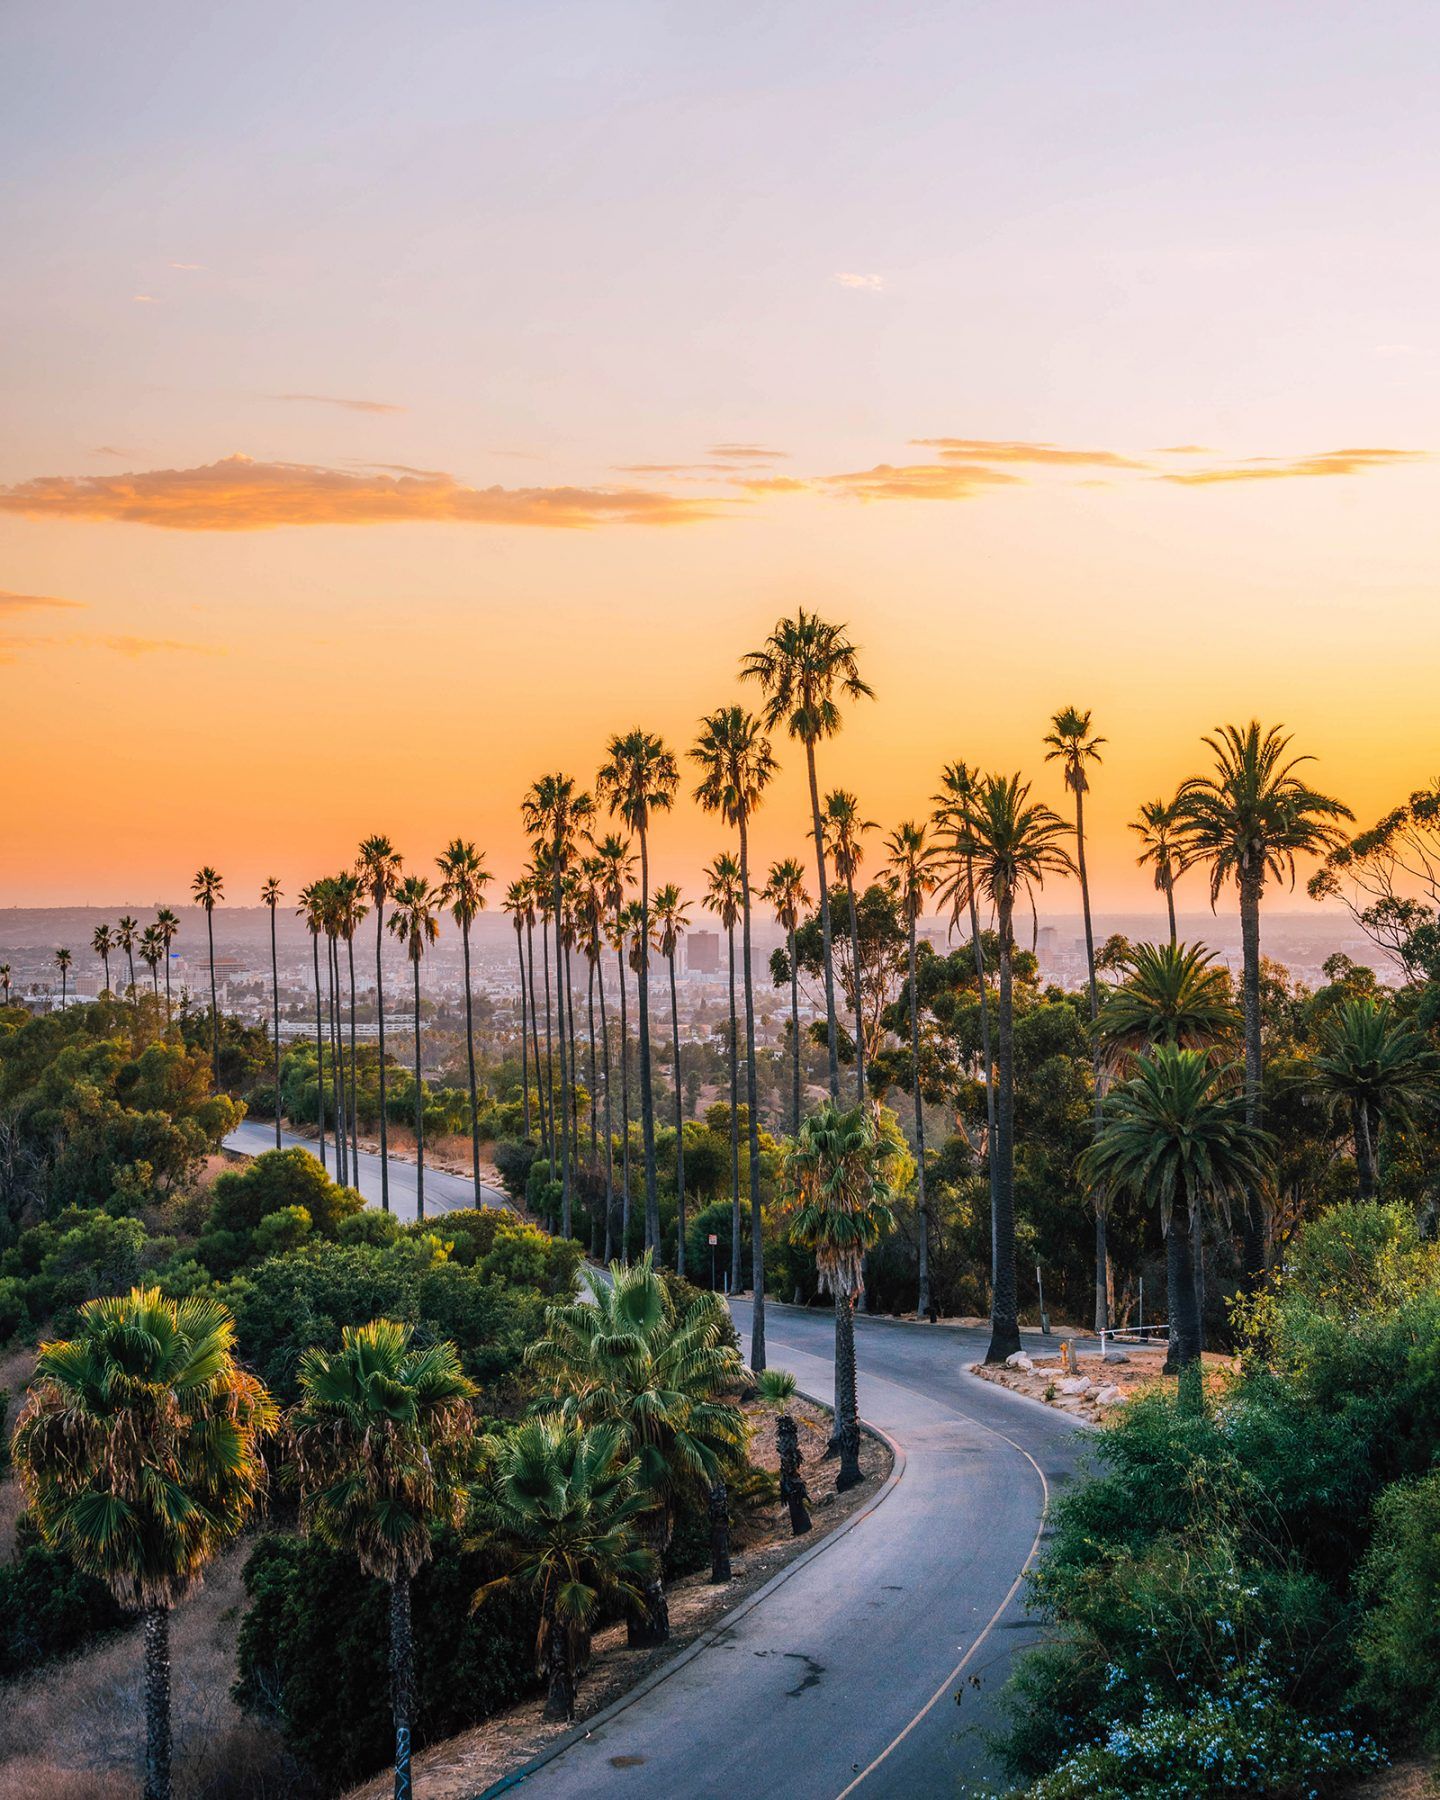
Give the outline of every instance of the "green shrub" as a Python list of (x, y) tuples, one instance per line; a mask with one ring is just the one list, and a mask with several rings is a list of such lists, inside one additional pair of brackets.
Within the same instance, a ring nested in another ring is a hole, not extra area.
[(0, 1680), (13, 1679), (48, 1661), (82, 1647), (100, 1633), (114, 1631), (128, 1621), (104, 1584), (78, 1572), (68, 1558), (34, 1543), (19, 1549), (11, 1561), (0, 1566)]
[(1359, 1691), (1400, 1739), (1417, 1737), (1431, 1748), (1440, 1747), (1440, 1530), (1440, 1473), (1416, 1481), (1396, 1484), (1383, 1493), (1375, 1509), (1373, 1542), (1360, 1572), (1359, 1589), (1369, 1608), (1355, 1648), (1363, 1674)]
[(240, 1234), (254, 1232), (268, 1215), (290, 1208), (304, 1208), (318, 1235), (334, 1238), (341, 1222), (364, 1209), (363, 1198), (353, 1189), (342, 1187), (332, 1181), (318, 1160), (302, 1147), (267, 1151), (251, 1160), (243, 1170), (223, 1172), (213, 1184), (209, 1229)]

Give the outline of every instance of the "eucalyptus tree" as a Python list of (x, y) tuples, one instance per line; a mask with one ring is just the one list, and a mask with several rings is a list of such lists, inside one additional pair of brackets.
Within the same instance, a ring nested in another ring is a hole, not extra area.
[(515, 934), (519, 969), (520, 1033), (524, 1135), (528, 1141), (531, 1134), (531, 1099), (529, 1081), (529, 1051), (527, 1031), (526, 969), (525, 954), (525, 924), (527, 913), (533, 918), (533, 909), (526, 882), (516, 881), (508, 886), (502, 908), (512, 919)]
[(152, 982), (152, 994), (158, 1005), (159, 993), (159, 966), (164, 954), (164, 945), (157, 925), (152, 923), (145, 926), (140, 936), (139, 949), (141, 960), (150, 971)]
[(466, 1042), (472, 1146), (473, 1183), (477, 1210), (483, 1205), (480, 1163), (480, 1130), (474, 1036), (470, 941), (472, 923), (486, 904), (485, 887), (493, 878), (474, 842), (456, 837), (436, 859), (441, 876), (440, 905), (447, 906), (461, 931), (466, 1023)]
[[(1242, 1011), (1244, 1024), (1246, 1119), (1254, 1127), (1262, 1125), (1262, 1051), (1260, 997), (1260, 908), (1267, 882), (1284, 880), (1294, 886), (1297, 858), (1336, 850), (1345, 840), (1339, 823), (1354, 816), (1340, 801), (1309, 786), (1296, 771), (1313, 757), (1290, 755), (1291, 737), (1279, 727), (1264, 728), (1254, 719), (1244, 728), (1227, 724), (1203, 739), (1214, 760), (1210, 773), (1190, 777), (1181, 784), (1176, 803), (1180, 872), (1197, 865), (1209, 865), (1212, 910), (1228, 882), (1236, 884), (1242, 939)], [(1266, 1256), (1264, 1211), (1258, 1193), (1249, 1197), (1244, 1209), (1244, 1273), (1251, 1286), (1263, 1276)]]
[(803, 868), (796, 859), (784, 859), (772, 865), (761, 897), (771, 906), (786, 935), (791, 993), (791, 1034), (793, 1101), (792, 1133), (798, 1133), (802, 1114), (802, 1067), (798, 996), (798, 961), (796, 941), (800, 921), (810, 902), (805, 886)]
[(325, 897), (322, 883), (316, 881), (302, 888), (298, 896), (297, 915), (302, 918), (311, 936), (314, 973), (316, 1065), (317, 1073), (317, 1108), (319, 1151), (322, 1168), (326, 1167), (325, 1087), (319, 942), (324, 926)]
[(157, 910), (156, 923), (161, 932), (165, 953), (165, 981), (167, 1026), (173, 1019), (173, 1008), (171, 978), (172, 947), (180, 927), (179, 918), (169, 906), (162, 906)]
[[(641, 943), (648, 947), (650, 937), (648, 835), (654, 814), (671, 810), (679, 780), (675, 756), (655, 734), (637, 729), (610, 738), (606, 760), (597, 777), (597, 792), (612, 814), (621, 817), (638, 842), (640, 870)], [(637, 972), (638, 986), (640, 1089), (646, 1192), (646, 1247), (658, 1252), (661, 1243), (655, 1156), (653, 1089), (650, 1045), (648, 953), (644, 953)]]
[(918, 923), (926, 895), (934, 891), (938, 878), (936, 868), (940, 848), (928, 839), (925, 823), (906, 821), (896, 827), (886, 840), (887, 872), (907, 926), (909, 1013), (917, 1181), (918, 1269), (917, 1315), (922, 1319), (931, 1316), (929, 1261), (930, 1222), (925, 1188), (925, 1146), (918, 1002)]
[(282, 895), (282, 889), (278, 878), (272, 875), (263, 884), (260, 893), (261, 902), (269, 908), (272, 957), (272, 1032), (275, 1140), (277, 1149), (282, 1147), (281, 1104), (281, 1069), (278, 964), (277, 908)]
[(104, 990), (107, 995), (111, 992), (110, 965), (110, 955), (116, 944), (109, 924), (101, 924), (96, 927), (92, 936), (91, 945), (92, 950), (102, 961), (104, 976)]
[(817, 743), (838, 733), (842, 722), (840, 701), (874, 697), (873, 691), (860, 677), (857, 647), (851, 642), (843, 625), (831, 623), (801, 608), (793, 618), (781, 618), (762, 647), (742, 658), (741, 677), (759, 681), (767, 697), (762, 717), (768, 730), (783, 724), (789, 734), (805, 746), (821, 916), (831, 1099), (839, 1099), (839, 1074), (833, 956), (825, 841), (815, 757)]
[(855, 1031), (857, 1103), (863, 1103), (866, 1096), (862, 968), (855, 879), (863, 860), (863, 836), (876, 827), (875, 822), (862, 818), (857, 797), (845, 789), (835, 789), (824, 798), (822, 821), (832, 864), (837, 877), (845, 883), (851, 949)]
[(622, 1228), (618, 1254), (627, 1265), (631, 1192), (630, 1137), (629, 1035), (627, 1013), (625, 938), (623, 919), (627, 892), (634, 879), (634, 857), (626, 840), (611, 832), (593, 842), (598, 870), (600, 903), (608, 918), (610, 942), (616, 954), (619, 997), (619, 1049), (621, 1069), (622, 1135)]
[(1167, 907), (1170, 943), (1173, 947), (1178, 940), (1174, 895), (1174, 883), (1178, 872), (1176, 835), (1178, 822), (1178, 801), (1161, 799), (1141, 803), (1137, 818), (1129, 823), (1128, 829), (1140, 838), (1141, 848), (1136, 860), (1138, 866), (1153, 868), (1155, 889), (1164, 893)]
[(683, 1089), (677, 987), (676, 956), (681, 938), (689, 925), (688, 906), (674, 883), (662, 886), (655, 895), (653, 907), (654, 945), (665, 958), (669, 968), (673, 1051), (675, 1129), (676, 1133), (676, 1187), (678, 1212), (677, 1235), (677, 1274), (685, 1275), (685, 1240), (686, 1218), (684, 1160)]
[(779, 766), (758, 718), (737, 705), (719, 708), (701, 719), (697, 739), (688, 753), (702, 774), (693, 796), (705, 812), (715, 813), (737, 831), (742, 917), (742, 951), (745, 1022), (748, 1157), (751, 1227), (753, 1303), (750, 1366), (758, 1373), (766, 1367), (762, 1212), (760, 1190), (759, 1117), (753, 984), (752, 931), (752, 892), (749, 869), (749, 824)]
[(66, 1010), (68, 979), (73, 960), (71, 951), (67, 948), (61, 947), (54, 952), (54, 960), (60, 975), (61, 985), (61, 1010)]
[(1390, 1001), (1362, 995), (1336, 1006), (1321, 1026), (1319, 1049), (1308, 1066), (1308, 1082), (1331, 1118), (1345, 1116), (1354, 1136), (1359, 1200), (1374, 1200), (1377, 1189), (1376, 1140), (1381, 1125), (1393, 1132), (1412, 1130), (1420, 1117), (1440, 1107), (1440, 1061), (1422, 1031), (1396, 1014)]
[(424, 1218), (424, 1091), (422, 1082), (420, 968), (424, 952), (438, 937), (437, 913), (440, 902), (439, 892), (422, 876), (412, 875), (401, 879), (394, 890), (392, 911), (386, 926), (406, 948), (412, 965), (414, 1018), (414, 1059), (417, 1221)]
[(379, 1095), (378, 1099), (382, 1210), (389, 1212), (389, 1182), (387, 1096), (387, 1072), (383, 978), (384, 908), (386, 900), (392, 895), (401, 875), (402, 859), (387, 836), (378, 834), (365, 838), (359, 846), (356, 869), (368, 893), (376, 918), (376, 952), (375, 956)]
[(742, 1231), (739, 1144), (739, 1071), (735, 936), (741, 910), (741, 874), (738, 859), (724, 851), (705, 869), (707, 888), (701, 904), (716, 916), (726, 933), (728, 962), (728, 1007), (729, 1129), (731, 1153), (731, 1181), (732, 1197), (730, 1290), (738, 1293), (742, 1283)]
[(211, 1001), (211, 1035), (212, 1081), (218, 1088), (218, 1056), (219, 1048), (218, 1007), (215, 966), (213, 927), (213, 914), (215, 906), (223, 897), (223, 879), (213, 867), (205, 865), (197, 872), (192, 881), (191, 890), (196, 902), (204, 909), (206, 917), (209, 973)]
[(140, 928), (137, 920), (128, 915), (123, 915), (116, 926), (115, 946), (126, 955), (128, 965), (130, 998), (134, 1000), (136, 993), (135, 960), (135, 951)]

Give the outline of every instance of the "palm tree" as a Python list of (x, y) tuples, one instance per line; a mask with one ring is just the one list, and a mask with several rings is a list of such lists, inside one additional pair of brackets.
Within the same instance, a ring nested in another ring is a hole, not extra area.
[(1032, 895), (1048, 875), (1073, 875), (1076, 867), (1061, 841), (1070, 828), (1049, 807), (1030, 799), (1030, 785), (1017, 774), (982, 776), (969, 803), (964, 843), (974, 888), (995, 907), (999, 945), (998, 1092), (993, 1156), (996, 1166), (992, 1228), (995, 1269), (992, 1297), (992, 1335), (986, 1362), (999, 1362), (1019, 1349), (1014, 1206), (1014, 1025), (1013, 992), (1014, 909), (1021, 894)]
[[(1212, 910), (1227, 882), (1234, 880), (1238, 891), (1243, 959), (1242, 1008), (1244, 1025), (1246, 1118), (1254, 1128), (1262, 1123), (1262, 1057), (1260, 999), (1260, 904), (1267, 881), (1285, 879), (1293, 887), (1298, 856), (1322, 854), (1344, 842), (1338, 821), (1354, 818), (1341, 802), (1307, 786), (1295, 772), (1310, 756), (1289, 756), (1290, 737), (1279, 727), (1264, 728), (1254, 719), (1244, 729), (1228, 724), (1203, 740), (1214, 757), (1213, 773), (1183, 781), (1176, 802), (1180, 873), (1200, 863), (1209, 864)], [(1244, 1208), (1244, 1273), (1252, 1285), (1263, 1276), (1266, 1250), (1264, 1216), (1257, 1196), (1252, 1196)]]
[(908, 928), (908, 986), (917, 1178), (918, 1250), (918, 1283), (917, 1314), (922, 1319), (930, 1317), (929, 1243), (930, 1225), (925, 1186), (925, 1148), (918, 1012), (918, 921), (927, 894), (937, 886), (936, 864), (939, 848), (927, 840), (925, 824), (908, 820), (897, 827), (886, 840), (888, 872)]
[(126, 955), (129, 969), (129, 990), (132, 1001), (135, 997), (136, 989), (134, 954), (139, 932), (138, 921), (128, 915), (121, 917), (116, 928), (115, 946)]
[(834, 1295), (836, 1340), (836, 1422), (840, 1460), (837, 1489), (843, 1491), (860, 1482), (858, 1408), (853, 1309), (863, 1289), (864, 1257), (894, 1225), (884, 1168), (896, 1146), (880, 1133), (874, 1112), (863, 1103), (847, 1111), (828, 1100), (807, 1117), (785, 1154), (781, 1187), (790, 1217), (790, 1235), (815, 1252), (819, 1288)]
[(11, 980), (12, 970), (9, 962), (0, 963), (0, 994), (3, 994), (3, 1004), (8, 1006), (10, 1001)]
[(1355, 1142), (1359, 1200), (1374, 1200), (1377, 1191), (1376, 1134), (1381, 1125), (1395, 1132), (1412, 1130), (1418, 1117), (1440, 1106), (1440, 1061), (1419, 1029), (1395, 1015), (1391, 1002), (1363, 996), (1340, 1003), (1326, 1018), (1321, 1029), (1319, 1052), (1309, 1064), (1309, 1081), (1331, 1116), (1348, 1114)]
[(45, 1544), (109, 1588), (121, 1606), (141, 1611), (144, 1622), (146, 1745), (144, 1800), (169, 1800), (171, 1792), (169, 1612), (199, 1584), (205, 1567), (251, 1518), (264, 1491), (266, 1475), (260, 1440), (275, 1427), (275, 1408), (263, 1385), (234, 1361), (234, 1323), (223, 1305), (206, 1295), (170, 1302), (157, 1291), (136, 1289), (127, 1295), (93, 1300), (82, 1306), (76, 1338), (43, 1345), (12, 1446), (28, 1512)]
[(689, 926), (688, 907), (675, 884), (666, 884), (657, 891), (653, 904), (654, 944), (669, 966), (673, 1048), (674, 1102), (676, 1141), (676, 1186), (678, 1213), (677, 1273), (684, 1277), (686, 1214), (684, 1173), (683, 1093), (676, 968), (676, 953), (682, 935)]
[(520, 1031), (522, 1062), (522, 1084), (524, 1135), (528, 1141), (531, 1134), (531, 1102), (529, 1082), (526, 994), (525, 943), (525, 923), (527, 912), (533, 917), (528, 887), (522, 880), (509, 884), (501, 908), (512, 917), (515, 932), (519, 965)]
[(606, 904), (608, 864), (597, 852), (585, 858), (580, 869), (579, 903), (584, 931), (583, 943), (590, 974), (590, 1068), (592, 1095), (590, 1110), (592, 1167), (596, 1160), (596, 1048), (593, 995), (598, 987), (604, 1098), (605, 1177), (605, 1205), (603, 1235), (603, 1260), (608, 1263), (615, 1254), (615, 1203), (611, 1060), (604, 976), (604, 951), (607, 940)]
[(216, 903), (223, 898), (223, 880), (217, 871), (205, 864), (196, 874), (192, 882), (192, 894), (206, 912), (211, 1002), (211, 1032), (212, 1078), (218, 1087), (218, 1057), (219, 1043), (213, 932), (213, 913)]
[(473, 921), (486, 904), (484, 889), (492, 877), (474, 843), (457, 837), (436, 860), (441, 874), (440, 904), (448, 906), (461, 931), (465, 994), (467, 1057), (471, 1124), (473, 1177), (476, 1209), (482, 1207), (482, 1188), (480, 1168), (480, 1132), (474, 1042), (470, 947), (470, 931)]
[(554, 1027), (550, 978), (550, 924), (554, 911), (552, 890), (547, 871), (548, 854), (544, 846), (537, 843), (528, 873), (534, 892), (536, 909), (541, 929), (545, 1032), (545, 1057), (542, 1084), (542, 1111), (545, 1121), (542, 1137), (542, 1144), (553, 1175), (558, 1153), (554, 1083)]
[(281, 1105), (281, 1079), (278, 977), (277, 907), (282, 891), (279, 879), (271, 875), (262, 886), (260, 896), (262, 903), (270, 909), (272, 950), (272, 1036), (275, 1104), (275, 1138), (277, 1150), (282, 1147)]
[(1161, 1228), (1177, 1245), (1167, 1259), (1173, 1363), (1180, 1373), (1181, 1392), (1198, 1401), (1201, 1340), (1191, 1240), (1207, 1203), (1228, 1214), (1229, 1205), (1262, 1187), (1270, 1170), (1270, 1139), (1247, 1119), (1244, 1095), (1235, 1090), (1229, 1070), (1214, 1068), (1206, 1051), (1161, 1044), (1139, 1059), (1134, 1074), (1107, 1097), (1101, 1133), (1081, 1158), (1081, 1177), (1102, 1193), (1128, 1192), (1145, 1201), (1159, 1202)]
[(484, 1546), (508, 1565), (505, 1573), (479, 1590), (477, 1605), (497, 1590), (518, 1587), (535, 1597), (540, 1617), (536, 1668), (548, 1681), (543, 1718), (561, 1721), (574, 1717), (578, 1663), (602, 1606), (629, 1609), (641, 1606), (652, 1557), (637, 1541), (636, 1520), (646, 1501), (635, 1489), (640, 1467), (638, 1457), (621, 1457), (622, 1432), (612, 1423), (584, 1429), (552, 1417), (525, 1420), (502, 1439), (487, 1481), (477, 1493), (476, 1508)]
[(759, 1123), (753, 990), (752, 903), (748, 843), (749, 822), (779, 767), (758, 719), (739, 706), (723, 707), (701, 719), (697, 741), (688, 754), (702, 772), (693, 796), (706, 812), (717, 813), (738, 832), (742, 925), (742, 953), (745, 1014), (748, 1157), (751, 1226), (753, 1300), (750, 1367), (758, 1373), (766, 1366), (762, 1213), (760, 1191)]
[(112, 931), (108, 924), (101, 924), (94, 929), (91, 945), (92, 951), (101, 958), (104, 972), (104, 992), (108, 995), (111, 991), (110, 969), (109, 964), (111, 952), (115, 947)]
[(389, 838), (383, 835), (373, 835), (363, 840), (358, 850), (357, 871), (365, 885), (376, 914), (376, 996), (378, 1045), (379, 1121), (382, 1210), (389, 1212), (386, 1078), (387, 1074), (383, 980), (384, 905), (400, 879), (402, 860)]
[[(674, 755), (656, 735), (638, 729), (612, 737), (607, 747), (607, 760), (597, 776), (597, 792), (613, 814), (618, 814), (638, 840), (640, 868), (641, 941), (648, 947), (650, 933), (649, 902), (648, 828), (654, 813), (671, 810), (679, 778)], [(648, 954), (642, 954), (638, 971), (639, 1048), (642, 1126), (646, 1191), (646, 1248), (658, 1251), (661, 1244), (655, 1160), (653, 1095), (650, 1044)]]
[(424, 877), (414, 875), (401, 879), (394, 891), (394, 909), (387, 923), (390, 930), (408, 950), (413, 971), (415, 1117), (416, 1148), (417, 1221), (424, 1218), (424, 1093), (421, 1070), (420, 963), (426, 948), (438, 939), (437, 909), (440, 903), (439, 893)]
[(311, 935), (314, 971), (316, 1056), (317, 1060), (317, 1099), (319, 1150), (322, 1169), (326, 1166), (324, 1054), (323, 1049), (321, 988), (319, 958), (319, 939), (323, 929), (325, 898), (323, 883), (316, 882), (300, 889), (297, 914), (302, 917)]
[(791, 1024), (793, 1103), (792, 1133), (799, 1133), (802, 1104), (801, 1046), (798, 1006), (798, 959), (796, 941), (800, 919), (810, 903), (804, 884), (804, 871), (796, 859), (784, 859), (771, 866), (761, 898), (771, 905), (779, 922), (786, 932), (791, 991)]
[(66, 1010), (68, 976), (72, 963), (72, 952), (67, 948), (61, 947), (54, 952), (54, 960), (59, 971), (61, 980), (61, 1010)]
[(1176, 838), (1178, 815), (1177, 801), (1162, 798), (1140, 804), (1137, 819), (1130, 822), (1129, 829), (1140, 837), (1142, 847), (1136, 860), (1139, 867), (1153, 866), (1155, 888), (1166, 896), (1170, 941), (1173, 948), (1178, 938), (1174, 898), (1174, 883), (1178, 872)]
[(621, 1068), (622, 1128), (622, 1217), (619, 1256), (627, 1265), (629, 1260), (629, 1228), (631, 1193), (630, 1155), (629, 1046), (625, 968), (625, 930), (623, 922), (627, 890), (633, 879), (634, 858), (626, 841), (612, 832), (595, 843), (596, 861), (602, 865), (600, 877), (602, 903), (607, 911), (611, 928), (611, 942), (617, 956), (617, 977), (619, 989), (619, 1041)]
[(167, 1025), (171, 1023), (173, 1015), (171, 980), (171, 968), (172, 946), (180, 927), (180, 920), (170, 907), (159, 907), (156, 916), (156, 924), (160, 928), (165, 954)]
[[(411, 1582), (432, 1554), (432, 1529), (441, 1524), (459, 1525), (466, 1510), (475, 1425), (471, 1399), (476, 1390), (463, 1372), (453, 1344), (415, 1345), (412, 1326), (383, 1318), (343, 1329), (340, 1350), (306, 1349), (299, 1364), (300, 1398), (286, 1419), (301, 1497), (301, 1526), (331, 1548), (353, 1550), (364, 1573), (389, 1584), (391, 1697), (395, 1732), (395, 1800), (409, 1800), (414, 1684)], [(427, 888), (423, 878), (412, 875), (403, 885)]]
[(851, 953), (857, 1089), (857, 1104), (866, 1098), (862, 968), (855, 879), (863, 860), (863, 835), (876, 828), (875, 822), (861, 818), (858, 800), (854, 794), (837, 788), (825, 797), (822, 818), (828, 850), (836, 876), (844, 882), (846, 889)]
[(830, 623), (800, 608), (794, 618), (782, 618), (762, 647), (742, 658), (741, 677), (759, 681), (768, 697), (762, 719), (769, 730), (781, 724), (805, 746), (821, 915), (831, 1098), (839, 1100), (837, 1025), (825, 843), (815, 759), (815, 744), (838, 733), (842, 722), (840, 699), (873, 698), (873, 691), (859, 676), (858, 653), (842, 625)]
[(328, 1023), (332, 1068), (334, 1072), (336, 1179), (342, 1185), (348, 1185), (349, 1141), (347, 1123), (348, 1099), (343, 1054), (343, 1038), (340, 1026), (338, 940), (343, 926), (344, 902), (337, 877), (328, 877), (316, 884), (321, 900), (321, 916), (326, 942), (326, 961), (328, 996)]
[(658, 1644), (669, 1636), (668, 1608), (663, 1587), (663, 1562), (677, 1500), (686, 1488), (714, 1482), (723, 1460), (745, 1442), (745, 1418), (732, 1397), (743, 1377), (739, 1354), (726, 1340), (727, 1316), (715, 1295), (702, 1294), (682, 1313), (676, 1311), (648, 1253), (630, 1269), (612, 1263), (607, 1277), (585, 1270), (589, 1298), (547, 1308), (545, 1335), (526, 1352), (543, 1395), (556, 1403), (565, 1422), (587, 1428), (609, 1424), (620, 1434), (618, 1457), (639, 1459), (635, 1483), (647, 1502), (641, 1525), (653, 1558), (646, 1580), (642, 1614), (631, 1622), (632, 1644)]
[(702, 904), (718, 918), (727, 935), (729, 1024), (727, 1045), (730, 1083), (729, 1117), (732, 1175), (731, 1267), (730, 1292), (739, 1292), (742, 1278), (742, 1228), (740, 1190), (738, 1073), (738, 1023), (736, 977), (735, 934), (740, 915), (741, 891), (741, 872), (737, 859), (727, 852), (719, 854), (705, 870), (708, 885)]
[(1096, 1028), (1103, 1059), (1110, 1069), (1123, 1071), (1132, 1059), (1162, 1045), (1211, 1051), (1239, 1037), (1240, 1018), (1232, 1001), (1229, 974), (1210, 951), (1200, 946), (1137, 944), (1130, 949), (1124, 979), (1106, 996)]
[(153, 923), (146, 926), (141, 934), (139, 948), (142, 962), (150, 969), (152, 980), (152, 993), (158, 1004), (159, 986), (158, 977), (159, 965), (164, 955), (164, 946), (159, 927)]

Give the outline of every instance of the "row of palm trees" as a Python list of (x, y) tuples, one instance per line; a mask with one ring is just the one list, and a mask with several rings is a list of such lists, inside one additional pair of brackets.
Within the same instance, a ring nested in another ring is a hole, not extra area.
[[(133, 999), (138, 993), (135, 964), (137, 956), (149, 971), (154, 995), (159, 996), (159, 970), (164, 964), (167, 1014), (173, 1009), (169, 962), (170, 948), (179, 930), (179, 919), (171, 908), (158, 908), (155, 920), (143, 926), (130, 915), (123, 916), (113, 928), (107, 923), (98, 924), (91, 936), (91, 950), (101, 961), (104, 975), (103, 992), (113, 993), (110, 966), (111, 955), (126, 957), (129, 977), (125, 992)], [(61, 978), (61, 1010), (67, 1005), (69, 976), (73, 966), (73, 953), (63, 945), (54, 952), (54, 961)], [(0, 965), (0, 993), (8, 1005), (11, 973), (10, 964)]]

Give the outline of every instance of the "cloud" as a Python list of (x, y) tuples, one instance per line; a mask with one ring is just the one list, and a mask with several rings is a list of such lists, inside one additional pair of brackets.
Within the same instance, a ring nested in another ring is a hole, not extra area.
[(1166, 473), (1160, 478), (1178, 485), (1205, 485), (1221, 483), (1330, 476), (1346, 476), (1392, 466), (1426, 460), (1427, 452), (1389, 448), (1344, 448), (1289, 460), (1277, 458), (1250, 458), (1236, 465)]
[(820, 477), (823, 488), (867, 501), (884, 500), (959, 500), (971, 498), (992, 486), (1018, 484), (1022, 477), (976, 464), (945, 463), (897, 466), (883, 463), (867, 470)]
[(167, 264), (171, 269), (179, 271), (199, 271), (203, 266), (198, 264), (189, 262), (172, 261)]
[(408, 410), (402, 405), (357, 398), (352, 398), (306, 393), (283, 393), (269, 396), (273, 400), (284, 402), (322, 404), (345, 410), (370, 414), (399, 414)]
[(31, 610), (48, 609), (84, 610), (84, 604), (73, 600), (54, 596), (26, 594), (7, 590), (0, 590), (0, 616)]
[(784, 460), (788, 459), (788, 452), (755, 445), (726, 443), (710, 446), (707, 451), (708, 456), (741, 462), (760, 462)]
[(1212, 453), (1210, 447), (1196, 444), (1180, 444), (1160, 447), (1156, 450), (1155, 454), (1174, 455), (1208, 454)]
[(601, 524), (682, 524), (713, 517), (724, 502), (690, 500), (663, 492), (639, 489), (469, 487), (448, 475), (418, 476), (347, 472), (313, 465), (255, 461), (238, 453), (203, 467), (113, 475), (42, 477), (0, 488), (0, 511), (32, 518), (116, 521), (195, 531), (248, 531), (290, 526), (428, 522), (580, 528)]
[(132, 301), (136, 303), (151, 304), (161, 304), (157, 297), (143, 293), (137, 293), (132, 296)]
[(13, 663), (25, 652), (48, 648), (101, 650), (132, 661), (154, 654), (220, 655), (225, 653), (221, 648), (172, 639), (153, 638), (129, 634), (77, 633), (24, 636), (0, 632), (0, 663)]
[(815, 482), (783, 475), (768, 476), (735, 477), (732, 484), (754, 494), (776, 494), (815, 491)]
[(875, 273), (836, 272), (832, 278), (835, 283), (846, 288), (874, 292), (885, 292), (885, 276)]
[(109, 445), (102, 445), (94, 448), (93, 454), (121, 458), (134, 454), (129, 450)]
[(1138, 469), (1146, 466), (1110, 450), (1070, 449), (1043, 442), (949, 438), (919, 438), (910, 441), (918, 447), (938, 449), (946, 461), (1021, 463), (1060, 466), (1101, 466), (1125, 469)]

